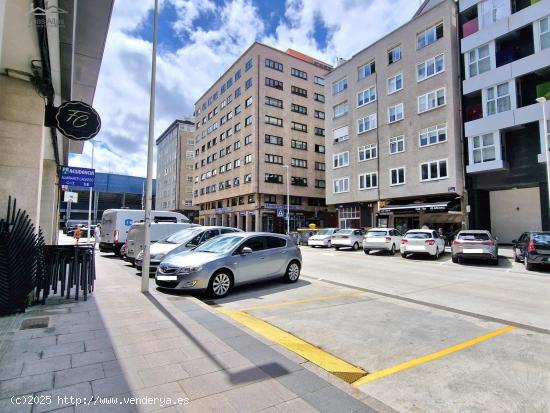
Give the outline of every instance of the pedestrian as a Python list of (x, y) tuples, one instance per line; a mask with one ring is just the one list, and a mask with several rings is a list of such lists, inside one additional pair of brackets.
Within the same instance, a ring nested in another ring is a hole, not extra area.
[(97, 224), (94, 230), (94, 249), (95, 251), (96, 244), (100, 242), (101, 240), (101, 228), (100, 224)]
[(78, 244), (82, 234), (80, 226), (78, 226), (75, 230), (74, 235), (75, 241), (76, 239), (76, 244)]

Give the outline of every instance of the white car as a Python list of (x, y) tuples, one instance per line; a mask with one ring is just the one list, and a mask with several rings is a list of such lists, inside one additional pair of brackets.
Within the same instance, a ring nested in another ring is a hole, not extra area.
[(402, 234), (394, 228), (373, 228), (368, 230), (365, 236), (364, 236), (362, 245), (365, 254), (369, 254), (371, 250), (383, 250), (388, 251), (390, 255), (394, 255), (396, 251), (401, 247)]
[(322, 247), (331, 247), (331, 236), (338, 231), (338, 228), (325, 228), (320, 230), (315, 234), (308, 238), (308, 246), (313, 247), (319, 246)]
[(349, 247), (354, 250), (358, 250), (362, 244), (363, 236), (365, 232), (361, 229), (341, 229), (337, 232), (331, 236), (331, 244), (337, 251), (342, 247)]
[(445, 250), (445, 240), (438, 235), (437, 231), (426, 229), (417, 229), (413, 230), (409, 230), (402, 239), (400, 248), (401, 256), (406, 259), (409, 254), (427, 254), (437, 259)]

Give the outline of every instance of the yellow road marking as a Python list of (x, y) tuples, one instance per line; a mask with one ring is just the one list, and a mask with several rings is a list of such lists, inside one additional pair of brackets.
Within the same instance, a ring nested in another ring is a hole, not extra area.
[(352, 383), (355, 388), (362, 385), (413, 367), (424, 363), (432, 361), (474, 345), (476, 344), (516, 329), (514, 326), (508, 326), (503, 328), (473, 339), (439, 351), (426, 356), (411, 360), (367, 375)]
[(308, 360), (345, 381), (349, 383), (354, 383), (361, 377), (365, 376), (367, 372), (340, 359), (331, 354), (320, 349), (266, 322), (248, 314), (242, 311), (219, 308), (217, 310), (225, 315), (242, 324), (251, 330), (288, 349)]
[(312, 302), (329, 300), (334, 299), (361, 296), (367, 294), (364, 292), (355, 292), (351, 293), (344, 293), (335, 295), (314, 297), (302, 299), (269, 304), (255, 306), (244, 308), (239, 311), (250, 311), (262, 309), (275, 308), (292, 305)]

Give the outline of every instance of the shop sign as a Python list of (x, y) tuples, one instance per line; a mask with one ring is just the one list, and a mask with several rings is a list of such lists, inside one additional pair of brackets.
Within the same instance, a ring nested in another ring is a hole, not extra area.
[(82, 187), (93, 187), (95, 180), (95, 169), (64, 166), (61, 168), (60, 185), (66, 185)]
[(46, 106), (45, 126), (54, 127), (58, 129), (63, 135), (72, 140), (84, 141), (91, 139), (97, 135), (101, 128), (101, 120), (99, 114), (89, 105), (83, 102), (77, 101), (67, 101), (58, 107), (50, 106)]
[(217, 208), (214, 210), (216, 214), (217, 213), (227, 213), (232, 211), (232, 207), (226, 207), (222, 208)]

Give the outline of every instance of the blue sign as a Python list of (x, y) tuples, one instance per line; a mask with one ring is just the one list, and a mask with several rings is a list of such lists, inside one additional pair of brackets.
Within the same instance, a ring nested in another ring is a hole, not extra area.
[(61, 170), (60, 185), (67, 185), (83, 187), (93, 187), (95, 179), (95, 169), (83, 168), (75, 167), (63, 166)]
[(131, 226), (133, 223), (134, 222), (133, 219), (127, 219), (124, 221), (124, 225), (127, 226)]
[(285, 215), (285, 211), (282, 207), (278, 207), (277, 210), (277, 217), (284, 217)]

